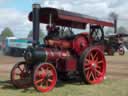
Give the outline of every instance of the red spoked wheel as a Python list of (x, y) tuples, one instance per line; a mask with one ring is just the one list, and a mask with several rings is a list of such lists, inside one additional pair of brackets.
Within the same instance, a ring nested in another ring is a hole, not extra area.
[(14, 86), (18, 88), (27, 88), (31, 86), (32, 84), (32, 79), (31, 81), (32, 78), (29, 70), (26, 69), (26, 62), (20, 62), (15, 65), (14, 66), (11, 71), (11, 81)]
[(95, 84), (99, 83), (104, 80), (104, 77), (106, 73), (106, 63), (104, 55), (102, 51), (98, 48), (94, 47), (95, 48), (90, 48), (86, 49), (82, 56), (81, 57), (82, 73), (83, 77), (82, 75), (84, 81), (89, 84)]
[(47, 92), (53, 89), (56, 84), (57, 80), (57, 73), (55, 68), (52, 64), (46, 63), (42, 63), (40, 64), (35, 68), (33, 76), (33, 82), (35, 89), (36, 89), (41, 92)]

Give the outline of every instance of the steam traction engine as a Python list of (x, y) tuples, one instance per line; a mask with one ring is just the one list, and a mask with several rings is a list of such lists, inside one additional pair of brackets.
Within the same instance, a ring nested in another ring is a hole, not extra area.
[[(113, 27), (113, 23), (96, 19), (96, 18), (85, 15), (80, 14), (53, 8), (41, 8), (39, 4), (34, 4), (33, 6), (33, 10), (29, 15), (29, 20), (33, 22), (33, 47), (29, 47), (26, 51), (24, 56), (25, 60), (25, 61), (17, 63), (13, 68), (11, 72), (11, 80), (13, 85), (19, 88), (26, 88), (33, 84), (35, 88), (39, 91), (43, 92), (47, 92), (53, 89), (55, 86), (58, 79), (64, 80), (72, 76), (74, 76), (78, 77), (86, 83), (92, 84), (96, 84), (102, 82), (104, 78), (106, 71), (106, 63), (104, 55), (104, 49), (103, 45), (104, 41), (104, 36), (103, 27), (107, 26), (109, 27)], [(48, 34), (44, 39), (45, 44), (41, 45), (39, 43), (39, 23), (43, 23), (48, 25), (46, 27)], [(73, 34), (72, 28), (80, 29), (84, 29), (89, 25), (90, 32), (86, 32), (78, 34), (77, 35)], [(65, 31), (65, 28), (67, 28), (67, 31)]]
[(105, 49), (104, 49), (107, 54), (110, 55), (114, 55), (115, 52), (118, 52), (120, 56), (121, 55), (124, 55), (125, 53), (124, 45), (124, 41), (123, 38), (128, 37), (128, 34), (122, 33), (116, 33), (116, 34), (105, 36)]

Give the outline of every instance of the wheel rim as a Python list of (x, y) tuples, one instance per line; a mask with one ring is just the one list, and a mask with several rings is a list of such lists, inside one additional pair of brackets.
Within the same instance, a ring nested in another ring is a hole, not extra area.
[(35, 70), (34, 74), (34, 78), (33, 82), (34, 80), (34, 85), (37, 90), (41, 92), (47, 92), (53, 89), (56, 84), (57, 80), (57, 76), (56, 71), (53, 65), (45, 63), (46, 64), (40, 64)]
[(84, 59), (84, 64), (83, 65), (84, 69), (83, 67), (84, 72), (84, 76), (86, 80), (89, 84), (93, 84), (100, 83), (104, 78), (104, 76), (106, 72), (106, 63), (105, 58), (101, 50), (97, 49), (93, 48), (95, 49), (91, 49), (87, 54)]
[(16, 64), (13, 68), (11, 72), (11, 80), (14, 86), (18, 87), (19, 88), (27, 88), (31, 86), (32, 82), (31, 81), (31, 77), (29, 71), (28, 73), (28, 69), (27, 71), (25, 67), (26, 63), (25, 62), (21, 62), (17, 64)]

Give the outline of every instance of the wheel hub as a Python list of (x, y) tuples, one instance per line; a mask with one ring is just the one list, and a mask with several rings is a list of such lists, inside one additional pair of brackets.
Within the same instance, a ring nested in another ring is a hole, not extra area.
[(43, 72), (40, 76), (40, 78), (44, 79), (42, 78), (46, 78), (47, 75), (45, 71), (44, 74)]
[(91, 63), (92, 67), (96, 68), (96, 63), (92, 63), (92, 65)]
[(91, 61), (93, 62), (90, 62), (91, 68), (96, 68), (97, 65), (95, 61)]

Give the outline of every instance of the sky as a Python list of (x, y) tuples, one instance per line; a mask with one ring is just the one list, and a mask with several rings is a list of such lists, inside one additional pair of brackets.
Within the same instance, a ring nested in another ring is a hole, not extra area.
[[(26, 37), (30, 30), (32, 30), (32, 24), (28, 19), (28, 14), (32, 9), (32, 5), (33, 3), (37, 3), (41, 4), (42, 7), (47, 7), (45, 6), (52, 7), (53, 7), (71, 11), (76, 12), (93, 16), (101, 18), (108, 18), (108, 14), (109, 16), (110, 12), (114, 12), (117, 13), (119, 18), (121, 22), (120, 24), (127, 26), (126, 20), (127, 22), (128, 20), (128, 7), (127, 9), (128, 4), (128, 0), (0, 0), (0, 33), (6, 27), (10, 27), (16, 37)], [(41, 27), (43, 29), (44, 29), (42, 25)]]

